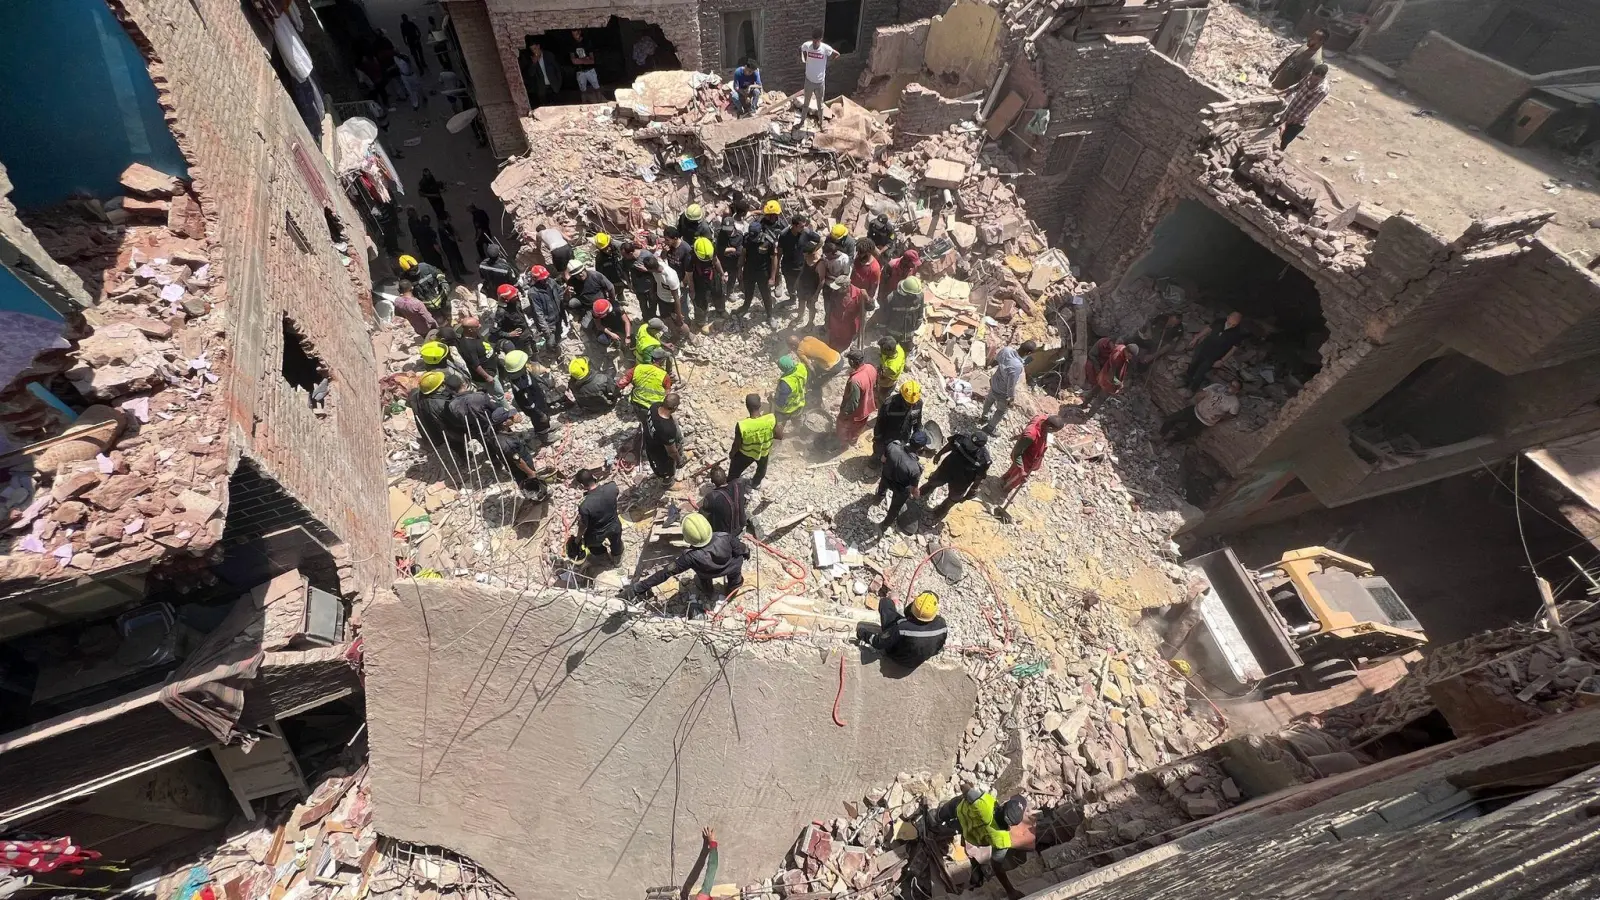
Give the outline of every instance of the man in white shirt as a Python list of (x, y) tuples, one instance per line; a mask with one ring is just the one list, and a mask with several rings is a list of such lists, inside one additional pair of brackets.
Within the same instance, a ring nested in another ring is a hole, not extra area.
[(646, 260), (646, 267), (654, 278), (656, 289), (656, 303), (652, 310), (644, 310), (644, 298), (640, 298), (641, 314), (652, 317), (673, 318), (677, 323), (682, 321), (681, 292), (681, 278), (670, 265), (663, 265), (659, 257), (653, 254)]
[(835, 49), (822, 41), (823, 30), (819, 28), (813, 31), (811, 41), (801, 45), (801, 58), (805, 68), (806, 81), (803, 93), (802, 120), (810, 110), (812, 98), (815, 97), (816, 113), (820, 124), (823, 117), (823, 105), (825, 94), (825, 84), (827, 65), (830, 60), (840, 55)]
[(1196, 394), (1194, 404), (1177, 411), (1164, 419), (1160, 432), (1165, 441), (1172, 442), (1190, 440), (1205, 430), (1239, 414), (1240, 408), (1239, 394), (1242, 390), (1242, 383), (1237, 379), (1232, 379), (1225, 385), (1218, 383), (1209, 384)]

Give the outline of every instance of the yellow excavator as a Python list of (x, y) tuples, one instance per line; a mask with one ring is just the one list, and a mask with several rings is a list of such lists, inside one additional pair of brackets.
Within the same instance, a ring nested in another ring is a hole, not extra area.
[(1287, 551), (1275, 564), (1259, 570), (1246, 569), (1231, 549), (1219, 549), (1187, 561), (1184, 567), (1203, 581), (1196, 602), (1198, 624), (1183, 641), (1182, 653), (1214, 683), (1257, 689), (1265, 696), (1287, 691), (1325, 689), (1355, 678), (1360, 668), (1415, 650), (1428, 642), (1422, 626), (1391, 585), (1366, 562), (1320, 546)]

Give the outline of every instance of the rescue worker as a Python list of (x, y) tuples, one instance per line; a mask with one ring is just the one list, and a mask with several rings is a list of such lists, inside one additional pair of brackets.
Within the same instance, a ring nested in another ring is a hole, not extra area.
[(707, 220), (703, 206), (698, 203), (691, 203), (681, 213), (677, 222), (676, 227), (683, 240), (691, 242), (698, 238), (703, 237), (710, 239), (715, 236), (711, 223)]
[(912, 435), (909, 441), (893, 440), (885, 447), (879, 483), (873, 501), (874, 506), (888, 496), (891, 501), (884, 520), (878, 524), (879, 533), (883, 533), (896, 524), (908, 500), (921, 497), (920, 485), (922, 474), (922, 467), (918, 456), (927, 446), (929, 439), (925, 432), (919, 431)]
[(763, 403), (759, 394), (751, 393), (746, 396), (747, 417), (736, 424), (733, 443), (729, 452), (729, 477), (736, 479), (752, 464), (756, 467), (751, 487), (759, 489), (766, 473), (773, 442), (776, 435), (776, 416), (772, 413), (762, 414)]
[(494, 292), (499, 305), (493, 314), (486, 332), (489, 341), (502, 353), (518, 349), (528, 349), (533, 347), (539, 327), (529, 320), (522, 295), (515, 284), (501, 284)]
[(845, 389), (835, 426), (835, 435), (842, 450), (847, 450), (853, 446), (876, 409), (875, 392), (877, 373), (873, 366), (864, 362), (862, 355), (856, 351), (850, 351), (844, 355), (851, 374)]
[(704, 322), (709, 310), (714, 307), (719, 315), (723, 314), (725, 301), (722, 292), (725, 273), (720, 260), (716, 255), (713, 241), (705, 237), (697, 237), (693, 245), (694, 259), (690, 267), (690, 284), (688, 290), (693, 302), (692, 324), (697, 327)]
[(621, 560), (624, 551), (623, 528), (618, 512), (618, 487), (611, 481), (601, 482), (593, 470), (585, 469), (577, 474), (577, 483), (586, 492), (578, 508), (575, 525), (575, 532), (569, 541), (568, 555), (573, 557), (600, 556), (602, 560), (613, 564)]
[(881, 254), (887, 251), (892, 243), (896, 232), (895, 225), (884, 215), (879, 213), (872, 216), (867, 225), (867, 234), (868, 242), (872, 247), (875, 254)]
[(533, 265), (529, 272), (526, 292), (530, 323), (534, 324), (545, 340), (547, 348), (558, 348), (564, 334), (565, 322), (564, 285), (558, 280), (551, 277), (549, 270), (540, 265)]
[(479, 319), (470, 316), (459, 321), (459, 332), (453, 334), (449, 344), (465, 365), (468, 374), (476, 387), (490, 390), (497, 395), (500, 391), (495, 381), (498, 373), (494, 363), (495, 348), (482, 337)]
[(620, 397), (620, 392), (612, 379), (592, 372), (588, 359), (579, 356), (568, 364), (568, 391), (573, 405), (584, 412), (603, 413), (614, 409)]
[(893, 441), (906, 441), (922, 429), (923, 408), (920, 383), (915, 380), (907, 380), (878, 411), (874, 424), (873, 443), (873, 459), (881, 465), (886, 447)]
[(494, 427), (492, 415), (500, 406), (491, 394), (474, 388), (470, 383), (463, 381), (447, 407), (449, 426), (458, 430), (468, 439), (476, 439), (487, 447), (488, 437)]
[(656, 347), (652, 352), (651, 362), (637, 364), (632, 370), (630, 398), (635, 414), (642, 420), (656, 404), (661, 403), (666, 397), (672, 386), (672, 379), (667, 369), (669, 355), (664, 347)]
[(447, 277), (438, 267), (426, 262), (421, 262), (409, 255), (401, 255), (398, 260), (400, 271), (412, 283), (415, 294), (428, 308), (436, 320), (442, 323), (450, 322), (451, 317), (450, 286)]
[(907, 356), (905, 350), (894, 338), (886, 336), (878, 340), (877, 345), (879, 355), (876, 397), (880, 407), (886, 401), (905, 371)]
[(1015, 441), (1010, 456), (1011, 464), (1004, 476), (1004, 488), (1008, 493), (1007, 502), (1026, 480), (1028, 475), (1040, 468), (1047, 449), (1049, 435), (1059, 431), (1067, 424), (1060, 415), (1046, 417), (1036, 415), (1018, 436)]
[(735, 313), (742, 315), (748, 310), (758, 295), (761, 299), (766, 322), (770, 325), (773, 300), (773, 290), (778, 274), (777, 250), (780, 227), (769, 227), (769, 220), (775, 224), (783, 209), (778, 200), (770, 200), (763, 206), (763, 219), (750, 223), (746, 230), (741, 257), (742, 287), (744, 303)]
[(925, 305), (922, 279), (916, 276), (909, 276), (901, 281), (894, 292), (885, 300), (884, 323), (886, 332), (909, 352), (913, 349), (915, 336), (925, 320)]
[(503, 469), (514, 478), (526, 497), (540, 503), (548, 499), (548, 488), (538, 476), (534, 463), (534, 454), (538, 449), (540, 438), (535, 432), (513, 432), (510, 427), (517, 415), (512, 409), (498, 408), (489, 415), (494, 429), (485, 436), (484, 445), (492, 465)]
[(689, 266), (693, 256), (692, 243), (676, 226), (667, 226), (663, 231), (662, 242), (656, 253), (657, 257), (664, 261), (681, 282), (687, 275)]
[(1140, 353), (1137, 344), (1124, 344), (1108, 336), (1098, 340), (1091, 349), (1085, 362), (1085, 383), (1089, 386), (1081, 408), (1083, 414), (1090, 415), (1098, 404), (1106, 398), (1120, 393), (1126, 383), (1129, 369)]
[[(742, 264), (743, 240), (746, 230), (749, 205), (740, 197), (730, 201), (727, 215), (723, 216), (717, 227), (715, 239), (717, 255), (726, 277), (723, 293), (724, 297), (734, 285), (742, 284)], [(725, 311), (719, 306), (719, 316)]]
[(859, 245), (852, 267), (851, 283), (866, 294), (868, 305), (875, 305), (882, 274), (882, 266), (869, 243)]
[(421, 370), (424, 374), (435, 371), (445, 374), (454, 372), (463, 378), (469, 377), (465, 368), (453, 358), (447, 339), (453, 341), (456, 332), (454, 328), (448, 326), (438, 329), (434, 340), (423, 342), (418, 351), (422, 366)]
[[(690, 570), (694, 571), (696, 584), (702, 596), (708, 599), (713, 608), (743, 584), (742, 567), (750, 549), (736, 535), (725, 532), (714, 532), (707, 518), (702, 513), (691, 513), (682, 520), (683, 538), (691, 549), (680, 555), (670, 564), (623, 589), (622, 596), (625, 601), (631, 601), (647, 593), (670, 578)], [(721, 596), (714, 592), (716, 579), (724, 579), (724, 592)]]
[(940, 615), (937, 595), (930, 591), (921, 592), (906, 606), (903, 613), (896, 609), (887, 584), (878, 590), (878, 606), (880, 625), (876, 627), (866, 623), (857, 624), (856, 640), (881, 652), (889, 659), (909, 669), (913, 669), (937, 655), (945, 645), (948, 631), (947, 625)]
[(664, 346), (661, 336), (667, 333), (665, 323), (659, 318), (652, 318), (635, 331), (633, 349), (636, 363), (648, 363), (654, 358), (654, 349)]
[(496, 244), (490, 244), (486, 249), (487, 254), (478, 265), (478, 273), (480, 281), (480, 291), (489, 296), (498, 296), (499, 287), (514, 284), (516, 279), (510, 263), (503, 258), (503, 250)]
[(632, 336), (632, 323), (628, 316), (621, 310), (620, 305), (604, 298), (595, 301), (590, 309), (590, 330), (595, 341), (605, 348), (616, 351), (620, 355), (624, 352)]
[[(988, 848), (990, 867), (1011, 900), (1020, 900), (1024, 895), (1012, 885), (1005, 871), (1004, 861), (1012, 848), (1018, 844), (1011, 830), (1024, 822), (1027, 810), (1026, 799), (1018, 794), (1002, 806), (993, 792), (983, 792), (972, 782), (966, 782), (962, 795), (940, 808), (937, 817), (944, 821), (954, 820), (961, 833), (964, 843), (972, 848)], [(1021, 849), (1031, 849), (1032, 837), (1024, 833)]]
[(614, 303), (619, 296), (615, 284), (603, 275), (589, 267), (582, 259), (574, 258), (567, 265), (567, 284), (570, 298), (568, 302), (569, 308), (585, 310), (590, 309), (597, 300), (604, 299)]
[(803, 214), (796, 214), (789, 219), (789, 226), (778, 235), (778, 253), (780, 274), (785, 285), (785, 296), (790, 303), (798, 299), (798, 280), (803, 269), (806, 254), (812, 245), (811, 238), (817, 238), (816, 243), (820, 244), (820, 236), (809, 230), (809, 218)]
[(915, 274), (921, 263), (920, 255), (917, 250), (908, 248), (904, 253), (890, 262), (880, 283), (879, 303), (886, 302), (889, 294), (893, 292), (904, 279)]
[(857, 242), (845, 224), (837, 222), (830, 227), (825, 243), (825, 253), (830, 256), (841, 253), (847, 261), (853, 262), (856, 256)]
[(777, 361), (781, 375), (778, 386), (772, 398), (772, 405), (777, 417), (775, 436), (782, 439), (786, 434), (788, 423), (801, 414), (807, 402), (807, 384), (810, 370), (792, 354), (786, 354)]
[(934, 511), (935, 518), (942, 518), (958, 503), (971, 498), (986, 477), (993, 460), (987, 446), (989, 435), (980, 429), (969, 435), (956, 433), (934, 456), (937, 467), (922, 487), (922, 493), (925, 498), (942, 485), (948, 487), (946, 498)]
[(448, 411), (448, 406), (455, 393), (454, 385), (447, 387), (447, 379), (455, 378), (455, 385), (460, 385), (460, 377), (440, 371), (428, 371), (421, 376), (418, 387), (409, 392), (407, 400), (426, 449), (443, 463), (447, 457), (451, 466), (462, 457), (465, 434), (453, 427), (454, 422)]
[(529, 364), (529, 355), (521, 350), (513, 350), (502, 355), (500, 362), (504, 375), (504, 387), (512, 407), (526, 415), (533, 427), (534, 434), (544, 443), (549, 443), (552, 407), (549, 397), (549, 387), (542, 378)]
[(653, 406), (644, 418), (642, 428), (642, 441), (643, 453), (656, 477), (665, 478), (669, 485), (675, 480), (678, 469), (684, 462), (681, 430), (673, 417), (680, 404), (679, 394), (670, 391), (663, 401)]
[(597, 232), (592, 239), (595, 248), (594, 269), (614, 284), (621, 284), (623, 279), (624, 262), (621, 249), (607, 232)]
[(714, 465), (709, 474), (709, 486), (701, 505), (701, 512), (705, 515), (715, 531), (739, 535), (748, 525), (752, 534), (759, 539), (762, 534), (748, 513), (748, 497), (752, 487), (745, 478), (730, 478), (722, 465)]

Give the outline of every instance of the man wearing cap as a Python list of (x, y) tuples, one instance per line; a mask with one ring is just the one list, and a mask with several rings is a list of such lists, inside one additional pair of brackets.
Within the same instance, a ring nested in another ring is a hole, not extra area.
[(574, 258), (566, 266), (566, 279), (572, 308), (585, 310), (590, 309), (597, 300), (606, 299), (614, 302), (618, 296), (616, 286), (612, 281), (590, 267), (582, 259)]
[(752, 486), (759, 489), (766, 473), (773, 442), (776, 435), (776, 416), (772, 413), (762, 414), (762, 400), (759, 394), (751, 393), (746, 396), (747, 417), (736, 424), (733, 442), (729, 452), (729, 477), (736, 479), (751, 465), (756, 466)]
[(638, 364), (632, 369), (630, 399), (635, 413), (642, 421), (654, 406), (664, 401), (672, 387), (672, 378), (668, 371), (669, 355), (665, 348), (657, 346), (652, 352), (652, 361)]
[(490, 342), (502, 353), (517, 349), (528, 349), (533, 347), (536, 335), (541, 330), (535, 322), (530, 321), (522, 294), (514, 284), (502, 284), (494, 291), (498, 306), (492, 314), (485, 333)]
[[(682, 305), (682, 288), (680, 274), (670, 265), (664, 265), (658, 256), (649, 255), (645, 264), (653, 279), (654, 302), (650, 312), (645, 312), (641, 302), (641, 315), (655, 321), (670, 319), (677, 323), (684, 320)], [(665, 333), (665, 327), (658, 333)]]
[(558, 348), (564, 333), (565, 325), (564, 285), (550, 274), (544, 266), (534, 264), (528, 273), (526, 293), (527, 304), (531, 310), (530, 320), (546, 339), (548, 348)]
[(549, 397), (550, 388), (541, 377), (532, 370), (527, 353), (521, 350), (513, 350), (502, 355), (501, 364), (504, 374), (504, 386), (515, 409), (527, 415), (535, 433), (541, 441), (548, 442), (552, 408)]
[(862, 355), (856, 351), (849, 351), (844, 356), (851, 373), (845, 388), (835, 426), (835, 435), (842, 451), (852, 447), (876, 409), (875, 392), (877, 373), (873, 366), (864, 362)]
[(698, 203), (691, 203), (681, 212), (676, 225), (676, 229), (683, 240), (692, 244), (696, 238), (703, 237), (710, 239), (715, 238), (715, 232), (705, 213), (704, 207)]
[(934, 457), (937, 467), (922, 487), (922, 496), (927, 499), (938, 487), (948, 487), (946, 498), (934, 511), (935, 518), (942, 518), (958, 503), (971, 498), (986, 477), (993, 460), (987, 446), (989, 435), (979, 429), (971, 434), (955, 434)]
[(690, 266), (689, 281), (693, 304), (692, 322), (697, 327), (703, 323), (710, 309), (714, 308), (719, 316), (725, 313), (723, 290), (724, 274), (720, 260), (715, 251), (714, 241), (705, 237), (696, 237), (693, 246), (694, 258)]
[(928, 436), (919, 429), (908, 441), (894, 440), (885, 447), (879, 484), (873, 500), (874, 505), (882, 501), (887, 494), (891, 501), (884, 520), (877, 525), (880, 533), (886, 532), (890, 527), (895, 525), (908, 499), (914, 497), (920, 497), (920, 485), (922, 474), (922, 467), (918, 456), (928, 443)]
[(480, 281), (480, 290), (486, 295), (495, 297), (500, 286), (514, 284), (515, 278), (511, 265), (503, 258), (503, 250), (496, 244), (491, 244), (486, 247), (486, 255), (478, 265), (478, 273)]
[(577, 357), (568, 364), (568, 389), (573, 405), (586, 413), (605, 413), (614, 409), (620, 397), (620, 392), (612, 379), (593, 372), (587, 358)]
[(601, 482), (593, 470), (585, 469), (578, 472), (577, 481), (585, 493), (577, 512), (574, 535), (577, 545), (591, 554), (603, 554), (613, 563), (620, 561), (624, 551), (623, 529), (618, 512), (618, 487), (611, 481)]
[(877, 365), (878, 379), (876, 394), (877, 401), (880, 405), (884, 404), (904, 373), (906, 365), (906, 352), (893, 338), (888, 336), (878, 339), (877, 345), (879, 360)]
[[(452, 460), (460, 459), (464, 441), (464, 433), (457, 429), (448, 408), (457, 386), (461, 383), (459, 377), (440, 371), (430, 371), (422, 374), (418, 387), (409, 392), (407, 402), (412, 412), (425, 449), (441, 459), (447, 456)], [(455, 385), (446, 385), (451, 378), (455, 379)]]
[(907, 380), (880, 408), (874, 423), (873, 444), (873, 460), (881, 465), (887, 445), (893, 441), (907, 441), (922, 428), (923, 408), (920, 384), (915, 380)]
[(850, 234), (849, 228), (841, 222), (835, 222), (830, 227), (825, 243), (825, 254), (831, 256), (835, 254), (843, 254), (846, 260), (853, 263), (856, 257), (857, 242), (854, 236)]
[(917, 250), (908, 248), (902, 255), (890, 261), (879, 286), (879, 303), (887, 302), (888, 297), (904, 279), (915, 275), (921, 263), (920, 255)]
[(886, 584), (878, 589), (879, 628), (865, 623), (857, 625), (856, 640), (881, 652), (888, 658), (908, 669), (913, 669), (940, 653), (946, 642), (948, 627), (940, 615), (937, 595), (930, 591), (921, 592), (906, 606), (903, 614), (896, 609)]
[(429, 310), (414, 294), (414, 287), (408, 279), (401, 279), (397, 286), (398, 294), (393, 302), (395, 314), (405, 320), (413, 329), (419, 340), (426, 340), (438, 324)]
[(658, 348), (664, 346), (662, 338), (668, 333), (665, 323), (659, 318), (652, 318), (635, 330), (633, 349), (636, 364), (651, 362), (654, 358), (654, 351)]
[(781, 376), (772, 398), (772, 405), (777, 418), (775, 436), (780, 439), (785, 436), (788, 423), (802, 413), (807, 401), (807, 383), (810, 375), (807, 366), (792, 354), (786, 354), (777, 361)]
[(925, 314), (922, 279), (916, 276), (909, 276), (901, 281), (896, 289), (885, 301), (884, 324), (886, 332), (909, 352), (913, 349), (915, 338), (925, 319)]
[(595, 234), (591, 240), (594, 248), (594, 269), (603, 275), (614, 284), (621, 283), (623, 276), (623, 262), (621, 249), (609, 233), (601, 231)]
[(888, 250), (894, 239), (896, 232), (895, 226), (886, 215), (879, 213), (874, 215), (868, 220), (867, 231), (867, 237), (875, 255), (880, 255)]
[(434, 339), (425, 342), (419, 347), (418, 355), (422, 364), (420, 370), (424, 373), (432, 371), (457, 374), (464, 380), (470, 378), (463, 363), (451, 352), (450, 344), (456, 340), (456, 329), (452, 326), (442, 326), (436, 330)]
[(680, 403), (679, 395), (675, 392), (669, 392), (663, 401), (652, 407), (644, 418), (642, 426), (643, 453), (656, 476), (666, 479), (669, 486), (675, 480), (678, 469), (684, 462), (681, 431), (674, 417)]
[(630, 601), (652, 590), (669, 579), (689, 570), (694, 570), (696, 584), (702, 596), (711, 600), (713, 607), (721, 598), (714, 592), (715, 580), (724, 579), (724, 597), (736, 591), (743, 583), (742, 566), (749, 553), (748, 547), (735, 535), (724, 532), (714, 532), (706, 517), (699, 513), (691, 513), (682, 520), (683, 540), (691, 547), (671, 563), (639, 581), (623, 588), (623, 600)]
[(438, 267), (426, 262), (421, 262), (409, 255), (401, 255), (398, 261), (401, 272), (413, 284), (416, 295), (440, 322), (450, 322), (450, 299), (448, 279)]
[(824, 303), (826, 342), (836, 351), (843, 352), (851, 348), (863, 328), (865, 316), (865, 292), (851, 283), (849, 274), (835, 276), (829, 283)]
[(1002, 347), (996, 355), (995, 362), (996, 366), (991, 375), (988, 393), (981, 408), (980, 417), (985, 420), (984, 431), (993, 437), (1001, 420), (1014, 401), (1022, 385), (1025, 374), (1025, 357), (1039, 349), (1035, 341), (1030, 340), (1015, 349), (1008, 345)]

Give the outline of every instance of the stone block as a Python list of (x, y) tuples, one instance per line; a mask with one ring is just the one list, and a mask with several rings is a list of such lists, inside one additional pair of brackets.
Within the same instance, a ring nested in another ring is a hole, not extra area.
[(943, 188), (954, 189), (959, 187), (967, 172), (966, 166), (950, 160), (940, 159), (929, 160), (922, 179), (924, 188)]
[(119, 180), (123, 187), (131, 193), (142, 197), (157, 198), (169, 198), (176, 188), (175, 178), (142, 163), (132, 163), (122, 173)]

